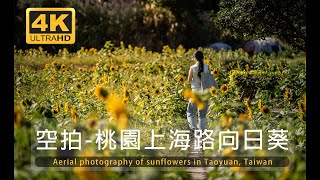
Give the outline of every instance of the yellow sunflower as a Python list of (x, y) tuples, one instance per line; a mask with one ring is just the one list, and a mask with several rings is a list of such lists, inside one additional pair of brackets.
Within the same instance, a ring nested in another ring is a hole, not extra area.
[(49, 69), (50, 68), (50, 64), (45, 64), (45, 69)]
[(166, 92), (170, 92), (170, 88), (167, 86), (164, 87), (164, 88)]
[(154, 92), (154, 94), (159, 95), (160, 93), (159, 89), (155, 89)]
[(60, 68), (61, 68), (63, 71), (66, 67), (63, 63)]
[(183, 81), (184, 83), (184, 77), (181, 75), (179, 75), (177, 79), (178, 81), (182, 83)]
[(212, 73), (214, 76), (218, 76), (219, 73), (218, 70), (213, 70)]
[(21, 100), (20, 103), (20, 107), (25, 108), (27, 105), (27, 103), (23, 100)]
[(220, 120), (221, 124), (221, 126), (225, 129), (229, 129), (231, 127), (232, 123), (232, 117), (231, 116), (227, 116), (223, 115)]
[(243, 122), (248, 122), (250, 120), (250, 116), (249, 118), (248, 114), (240, 113), (238, 117), (238, 121)]
[(54, 84), (54, 77), (52, 75), (49, 80), (50, 84)]
[(115, 96), (110, 96), (108, 99), (105, 109), (110, 113), (113, 118), (115, 118), (115, 123), (117, 128), (121, 130), (121, 129), (125, 129), (127, 126), (128, 121), (127, 117), (128, 118), (125, 106), (125, 102), (121, 99)]
[(103, 78), (103, 81), (106, 82), (108, 81), (108, 76), (106, 74)]
[(107, 99), (109, 94), (107, 90), (103, 84), (99, 84), (101, 85), (98, 85), (95, 89), (94, 93), (98, 98), (100, 101), (106, 101)]
[(91, 116), (87, 119), (86, 124), (87, 129), (92, 130), (96, 130), (98, 126), (98, 118), (94, 116)]
[(220, 88), (220, 89), (222, 93), (226, 93), (229, 89), (229, 86), (226, 84), (222, 84)]
[(197, 106), (200, 110), (204, 109), (205, 105), (204, 102), (200, 101), (197, 95), (194, 93), (189, 89), (185, 89), (183, 92), (183, 96), (187, 99), (190, 99), (192, 103), (196, 104)]
[(215, 87), (211, 87), (209, 90), (212, 96), (215, 96), (217, 93), (217, 91)]
[(269, 107), (265, 105), (266, 106), (261, 107), (260, 110), (263, 115), (269, 114), (270, 112), (270, 111)]
[(224, 149), (222, 153), (223, 156), (227, 156), (230, 157), (235, 156), (235, 152), (233, 151), (231, 147), (228, 147)]
[(117, 69), (113, 66), (111, 66), (110, 69), (111, 72), (113, 72)]

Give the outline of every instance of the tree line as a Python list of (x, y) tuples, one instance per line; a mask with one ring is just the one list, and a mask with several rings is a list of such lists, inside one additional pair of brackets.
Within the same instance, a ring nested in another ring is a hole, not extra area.
[(14, 41), (16, 47), (20, 49), (33, 48), (37, 48), (39, 45), (30, 45), (25, 43), (25, 13), (27, 8), (32, 7), (73, 7), (76, 11), (76, 42), (72, 45), (41, 45), (44, 49), (50, 52), (57, 52), (59, 49), (66, 48), (70, 51), (76, 51), (82, 47), (89, 48), (93, 47), (99, 49), (103, 47), (106, 41), (110, 41), (117, 46), (122, 41), (128, 45), (145, 47), (149, 50), (157, 51), (161, 51), (164, 44), (174, 48), (181, 44), (186, 48), (191, 48), (208, 45), (214, 42), (225, 42), (229, 44), (233, 47), (240, 47), (245, 41), (257, 38), (270, 36), (275, 37), (297, 49), (304, 51), (305, 47), (306, 26), (305, 23), (305, 1), (301, 0), (285, 0), (281, 1), (271, 0), (248, 0), (244, 1), (234, 0), (196, 0), (192, 1), (176, 0), (65, 0), (21, 0), (16, 3), (15, 16), (15, 25), (16, 35)]

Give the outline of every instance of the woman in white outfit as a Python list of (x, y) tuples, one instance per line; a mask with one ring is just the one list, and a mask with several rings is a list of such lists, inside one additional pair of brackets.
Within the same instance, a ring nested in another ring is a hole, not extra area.
[[(208, 65), (203, 62), (204, 57), (202, 52), (198, 50), (194, 52), (194, 60), (196, 63), (190, 67), (188, 78), (188, 82), (191, 83), (191, 87), (192, 91), (193, 92), (201, 90), (201, 72), (210, 72), (210, 69)], [(204, 102), (205, 105), (203, 109), (199, 109), (196, 104), (191, 102), (190, 98), (187, 108), (187, 121), (188, 119), (190, 129), (191, 129), (193, 133), (196, 128), (197, 130), (195, 114), (198, 112), (199, 127), (202, 131), (206, 129), (206, 116), (208, 108), (208, 101)]]

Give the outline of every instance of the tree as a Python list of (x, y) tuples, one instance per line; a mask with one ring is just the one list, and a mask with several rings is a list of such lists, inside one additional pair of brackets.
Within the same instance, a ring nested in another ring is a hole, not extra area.
[(280, 1), (274, 0), (221, 0), (219, 4), (220, 10), (216, 13), (214, 13), (214, 23), (230, 35), (238, 37), (242, 37), (245, 39), (269, 37), (273, 36), (290, 45), (301, 50), (305, 51), (306, 25), (306, 4), (305, 0), (284, 0)]

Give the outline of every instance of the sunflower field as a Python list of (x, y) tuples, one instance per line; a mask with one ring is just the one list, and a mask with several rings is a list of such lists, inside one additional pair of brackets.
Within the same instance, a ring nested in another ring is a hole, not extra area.
[[(164, 134), (168, 137), (171, 130), (189, 130), (186, 114), (188, 99), (192, 99), (199, 108), (203, 108), (203, 102), (207, 100), (210, 104), (207, 116), (207, 129), (213, 129), (216, 138), (219, 130), (234, 130), (239, 132), (239, 139), (243, 139), (244, 129), (261, 129), (265, 131), (272, 129), (288, 129), (288, 154), (292, 155), (290, 165), (278, 171), (257, 171), (234, 167), (217, 169), (211, 168), (205, 176), (209, 179), (305, 179), (306, 171), (306, 56), (301, 56), (290, 59), (280, 55), (268, 56), (261, 54), (250, 57), (241, 49), (233, 51), (215, 51), (211, 49), (201, 48), (205, 57), (204, 62), (208, 64), (219, 86), (218, 90), (212, 87), (209, 91), (198, 93), (191, 92), (187, 79), (190, 66), (194, 64), (193, 57), (194, 49), (186, 50), (181, 44), (176, 50), (164, 45), (162, 52), (151, 52), (142, 47), (133, 47), (122, 42), (118, 48), (110, 42), (106, 42), (104, 47), (99, 50), (94, 48), (88, 49), (82, 48), (76, 52), (70, 52), (66, 49), (60, 49), (57, 54), (50, 54), (42, 48), (25, 50), (15, 49), (14, 76), (14, 149), (15, 179), (152, 179), (192, 179), (187, 168), (173, 168), (161, 171), (154, 168), (125, 168), (115, 171), (108, 167), (98, 171), (90, 167), (81, 168), (75, 167), (67, 171), (35, 168), (31, 160), (40, 152), (36, 150), (37, 142), (35, 130), (54, 130), (58, 132), (75, 130), (82, 133), (82, 139), (94, 139), (98, 129), (109, 129), (115, 131), (114, 139), (118, 140), (118, 131), (126, 129), (140, 129), (141, 147), (150, 146), (151, 129), (156, 134)], [(134, 157), (151, 156), (185, 156), (189, 153), (178, 148), (162, 150), (131, 150), (109, 149), (99, 150), (95, 143), (83, 145), (81, 150), (62, 151), (60, 147), (55, 151), (45, 152), (52, 156), (101, 156), (105, 157), (122, 156)], [(227, 148), (220, 152), (216, 143), (215, 150), (204, 150), (204, 156), (236, 155), (242, 153), (243, 149), (237, 151)], [(261, 150), (246, 152), (256, 156), (273, 156), (271, 152), (265, 148)], [(169, 138), (155, 138), (155, 144), (170, 148)], [(57, 147), (64, 146), (57, 141)]]

